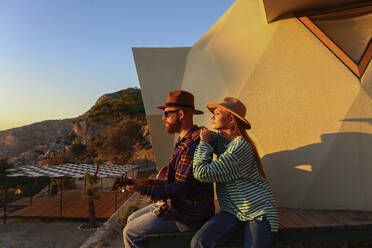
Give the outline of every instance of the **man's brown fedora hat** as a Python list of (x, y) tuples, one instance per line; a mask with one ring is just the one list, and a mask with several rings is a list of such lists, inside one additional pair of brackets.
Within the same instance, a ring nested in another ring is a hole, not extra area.
[(168, 96), (167, 100), (165, 105), (157, 106), (155, 107), (163, 110), (170, 107), (173, 108), (179, 108), (192, 109), (194, 114), (198, 115), (199, 114), (203, 114), (203, 111), (197, 110), (195, 109), (194, 102), (194, 96), (190, 93), (186, 91), (178, 90), (169, 93)]
[(222, 109), (231, 113), (242, 121), (246, 129), (250, 129), (251, 125), (248, 120), (245, 119), (246, 112), (246, 108), (242, 102), (236, 98), (232, 97), (225, 97), (222, 102), (218, 103), (208, 103), (206, 104), (208, 109), (213, 113), (214, 113), (214, 111), (217, 107)]

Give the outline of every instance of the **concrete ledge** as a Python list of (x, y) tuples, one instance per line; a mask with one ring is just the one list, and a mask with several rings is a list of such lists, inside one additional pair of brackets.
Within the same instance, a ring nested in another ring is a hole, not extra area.
[(134, 193), (102, 226), (96, 230), (96, 232), (90, 237), (86, 240), (84, 244), (82, 244), (80, 248), (98, 248), (102, 246), (102, 244), (109, 240), (115, 235), (117, 235), (117, 233), (121, 233), (122, 229), (122, 228), (119, 223), (119, 220), (120, 214), (129, 204), (134, 203), (135, 203), (137, 199), (140, 195), (138, 193)]
[[(344, 247), (349, 247), (348, 242), (353, 242), (358, 245), (354, 247), (369, 247), (372, 243), (372, 226), (360, 228), (321, 229), (315, 229), (317, 228), (303, 230), (299, 229), (295, 229), (279, 230), (279, 231), (274, 238), (272, 246), (274, 248), (279, 248), (289, 244), (314, 243), (321, 243), (326, 244), (334, 242), (344, 243)], [(185, 232), (183, 233), (153, 234), (145, 236), (145, 241), (146, 247), (156, 248), (171, 247), (184, 248), (189, 247), (192, 238), (195, 232)], [(225, 248), (242, 247), (244, 240), (244, 233), (242, 229), (240, 231), (232, 234), (226, 244), (222, 246), (217, 246), (220, 248)]]

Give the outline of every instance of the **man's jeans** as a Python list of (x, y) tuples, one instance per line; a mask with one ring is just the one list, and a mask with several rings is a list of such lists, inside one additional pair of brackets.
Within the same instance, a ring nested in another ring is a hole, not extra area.
[(244, 228), (245, 232), (244, 233), (245, 236), (244, 241), (244, 248), (260, 248), (269, 247), (271, 243), (272, 239), (272, 234), (270, 228), (270, 224), (265, 217), (262, 221), (258, 220), (243, 222), (237, 219), (233, 214), (223, 211), (220, 212), (208, 220), (194, 236), (191, 242), (191, 248), (204, 248), (215, 247), (218, 245), (223, 245), (228, 239), (230, 234)]
[(176, 224), (176, 222), (168, 218), (163, 217), (159, 217), (153, 212), (159, 207), (155, 204), (152, 204), (139, 210), (130, 215), (127, 220), (127, 224), (123, 231), (123, 236), (124, 244), (125, 248), (144, 247), (144, 242), (143, 237), (148, 234), (171, 233), (176, 232), (180, 232)]

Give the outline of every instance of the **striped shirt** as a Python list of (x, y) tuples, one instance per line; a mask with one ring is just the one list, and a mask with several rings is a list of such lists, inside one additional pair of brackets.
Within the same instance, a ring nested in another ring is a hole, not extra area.
[[(247, 221), (255, 219), (261, 220), (265, 216), (269, 222), (271, 227), (271, 231), (277, 232), (278, 228), (278, 217), (277, 206), (268, 181), (261, 177), (257, 168), (253, 148), (250, 143), (240, 137), (235, 138), (226, 148), (226, 141), (221, 134), (212, 132), (212, 140), (211, 144), (205, 141), (201, 140), (195, 152), (193, 164), (193, 173), (195, 178), (203, 182), (216, 182), (216, 191), (218, 200), (221, 210), (234, 214), (240, 221)], [(216, 153), (217, 159), (212, 162), (213, 153)]]

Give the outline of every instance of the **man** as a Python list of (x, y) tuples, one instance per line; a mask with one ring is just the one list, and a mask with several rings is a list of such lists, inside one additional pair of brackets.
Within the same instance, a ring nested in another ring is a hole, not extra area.
[(154, 234), (180, 232), (199, 228), (208, 219), (214, 214), (213, 185), (208, 183), (202, 183), (194, 178), (192, 168), (194, 152), (200, 140), (199, 133), (199, 128), (193, 124), (193, 114), (203, 114), (203, 112), (194, 108), (194, 96), (189, 92), (177, 90), (169, 93), (166, 104), (157, 108), (164, 110), (163, 119), (168, 134), (177, 133), (179, 137), (174, 147), (173, 153), (170, 158), (168, 166), (166, 180), (157, 180), (153, 185), (146, 185), (134, 180), (133, 185), (127, 186), (127, 190), (139, 192), (140, 194), (150, 196), (152, 200), (157, 202), (135, 212), (128, 217), (127, 224), (123, 231), (124, 247), (141, 247), (144, 245), (143, 236), (147, 234)]

